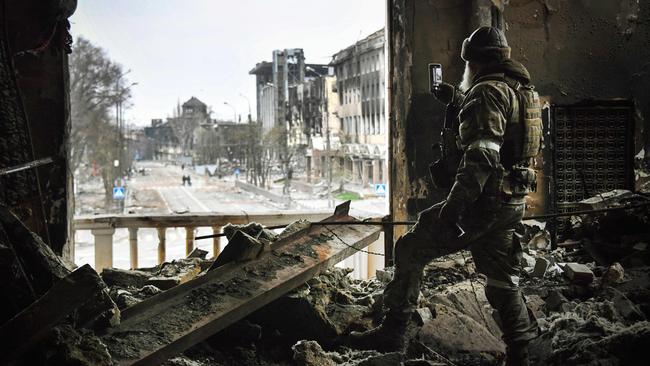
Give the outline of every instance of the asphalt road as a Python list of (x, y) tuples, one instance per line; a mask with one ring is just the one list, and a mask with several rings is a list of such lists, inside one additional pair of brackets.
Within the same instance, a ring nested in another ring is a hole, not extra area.
[[(137, 167), (146, 169), (146, 176), (136, 175), (129, 181), (129, 188), (136, 200), (127, 203), (133, 206), (138, 206), (137, 198), (139, 191), (150, 190), (157, 192), (160, 199), (160, 212), (175, 213), (223, 212), (228, 213), (253, 213), (276, 212), (283, 206), (267, 199), (241, 190), (235, 187), (234, 182), (230, 177), (223, 179), (198, 175), (190, 168), (183, 169), (179, 166), (171, 165), (155, 162), (140, 162)], [(192, 186), (182, 184), (182, 175), (190, 175)], [(146, 204), (151, 205), (149, 195)]]

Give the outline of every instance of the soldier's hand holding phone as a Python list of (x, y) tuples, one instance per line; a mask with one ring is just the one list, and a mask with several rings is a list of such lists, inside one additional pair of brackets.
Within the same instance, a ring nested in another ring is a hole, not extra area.
[(457, 92), (456, 88), (452, 85), (442, 81), (442, 68), (441, 64), (437, 63), (431, 63), (428, 65), (429, 69), (429, 82), (430, 92), (440, 101), (445, 104), (448, 104), (453, 102), (456, 96)]

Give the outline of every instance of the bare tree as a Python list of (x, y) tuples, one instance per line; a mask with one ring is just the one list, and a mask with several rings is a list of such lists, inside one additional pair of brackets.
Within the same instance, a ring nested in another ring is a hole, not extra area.
[(221, 149), (219, 137), (212, 124), (199, 129), (197, 135), (197, 142), (195, 148), (195, 153), (200, 164), (216, 164), (221, 157), (220, 151)]
[(182, 152), (185, 157), (191, 155), (194, 149), (194, 145), (196, 136), (196, 132), (201, 123), (205, 122), (206, 118), (198, 115), (194, 115), (186, 116), (183, 115), (170, 119), (170, 125), (174, 134), (178, 141)]
[(99, 169), (102, 179), (105, 192), (105, 206), (109, 209), (111, 202), (113, 181), (119, 174), (118, 168), (113, 166), (113, 161), (119, 158), (119, 131), (116, 124), (111, 123), (114, 119), (113, 108), (118, 102), (126, 106), (131, 96), (128, 88), (123, 87), (126, 82), (121, 65), (111, 61), (103, 49), (94, 45), (83, 37), (78, 37), (69, 60), (70, 82), (71, 120), (70, 157), (72, 169), (76, 172), (83, 164), (94, 165)]

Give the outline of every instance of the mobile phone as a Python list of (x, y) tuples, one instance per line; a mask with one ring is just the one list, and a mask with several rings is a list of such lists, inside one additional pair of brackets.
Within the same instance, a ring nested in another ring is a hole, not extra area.
[(442, 65), (438, 63), (430, 63), (428, 64), (429, 70), (429, 71), (430, 92), (432, 92), (440, 86), (442, 82)]

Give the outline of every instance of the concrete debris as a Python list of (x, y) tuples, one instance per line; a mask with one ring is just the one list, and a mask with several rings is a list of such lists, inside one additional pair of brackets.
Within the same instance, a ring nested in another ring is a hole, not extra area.
[(162, 290), (167, 290), (171, 288), (176, 286), (181, 283), (181, 279), (178, 277), (176, 277), (154, 276), (154, 277), (149, 278), (147, 284), (158, 288)]
[(433, 304), (430, 308), (435, 315), (433, 319), (422, 326), (417, 335), (417, 339), (428, 347), (452, 358), (454, 363), (467, 364), (494, 364), (504, 357), (505, 348), (502, 342), (488, 331), (485, 327), (470, 317), (456, 310), (441, 304)]
[(101, 277), (107, 285), (112, 287), (115, 286), (126, 288), (131, 287), (139, 288), (145, 285), (151, 276), (151, 274), (143, 271), (131, 270), (126, 270), (115, 268), (106, 268), (101, 272)]
[(605, 272), (602, 277), (603, 285), (615, 284), (619, 284), (623, 282), (625, 273), (624, 269), (620, 263), (616, 262), (611, 265), (608, 268)]
[(544, 277), (550, 265), (550, 261), (543, 257), (539, 257), (537, 258), (536, 258), (534, 267), (531, 273), (532, 278), (533, 277)]
[(594, 278), (593, 272), (586, 265), (578, 263), (566, 263), (563, 267), (565, 275), (574, 283), (579, 284), (588, 284), (592, 282)]
[(305, 220), (299, 220), (295, 222), (294, 222), (289, 225), (279, 234), (275, 240), (281, 240), (299, 231), (309, 228), (311, 225), (309, 221)]
[(619, 205), (624, 202), (626, 202), (635, 197), (635, 194), (628, 190), (618, 189), (603, 193), (587, 199), (583, 200), (579, 202), (579, 209), (582, 210), (601, 209)]
[(267, 242), (271, 241), (276, 240), (277, 235), (272, 231), (264, 228), (261, 224), (257, 223), (250, 223), (245, 225), (237, 225), (229, 224), (223, 227), (223, 232), (226, 236), (229, 241), (232, 239), (236, 232), (240, 231), (254, 238)]
[(553, 311), (559, 311), (562, 305), (568, 302), (568, 299), (558, 290), (551, 290), (545, 300), (546, 310), (550, 312)]
[(546, 250), (550, 248), (550, 233), (545, 230), (541, 230), (532, 237), (526, 246), (530, 249), (539, 250)]
[(63, 279), (55, 283), (50, 290), (14, 317), (0, 326), (0, 341), (6, 351), (0, 355), (0, 363), (5, 363), (23, 358), (29, 359), (41, 355), (39, 351), (34, 355), (27, 353), (30, 349), (45, 341), (47, 337), (56, 326), (66, 322), (67, 317), (73, 319), (72, 325), (78, 324), (87, 328), (96, 329), (101, 321), (102, 328), (119, 324), (120, 318), (120, 312), (115, 305), (105, 293), (106, 286), (101, 280), (97, 274), (89, 265), (85, 265), (71, 273)]
[(337, 364), (334, 361), (332, 355), (328, 355), (316, 341), (300, 341), (293, 346), (292, 348), (294, 352), (293, 358), (298, 366), (333, 366)]
[[(349, 278), (350, 269), (332, 268), (318, 274), (299, 287), (163, 364), (180, 366), (223, 365), (279, 366), (284, 365), (498, 365), (503, 361), (505, 349), (498, 323), (484, 293), (485, 280), (476, 273), (470, 253), (458, 253), (437, 259), (425, 268), (418, 308), (408, 326), (406, 350), (396, 353), (355, 350), (346, 346), (346, 335), (353, 330), (365, 330), (377, 325), (384, 315), (382, 292), (393, 275), (393, 268), (378, 270), (374, 279), (362, 281)], [(532, 364), (558, 365), (573, 364), (611, 365), (642, 364), (636, 357), (645, 354), (650, 336), (650, 270), (648, 252), (650, 214), (644, 209), (573, 217), (570, 223), (571, 236), (562, 237), (558, 248), (552, 249), (545, 222), (528, 222), (516, 229), (524, 250), (520, 278), (527, 305), (538, 320), (542, 334), (531, 343)], [(191, 278), (204, 276), (212, 263), (199, 252), (189, 258), (131, 271), (107, 269), (101, 275), (110, 287), (109, 295), (121, 310), (127, 309), (148, 298)], [(51, 360), (68, 360), (81, 365), (114, 363), (106, 350), (116, 346), (117, 338), (96, 337), (90, 329), (75, 329), (75, 322), (55, 326), (53, 333), (60, 341), (48, 338), (42, 347), (52, 353), (43, 363), (41, 354), (35, 364), (54, 364)], [(228, 228), (231, 241), (247, 244), (231, 260), (255, 258), (264, 251), (270, 241), (282, 240), (282, 234), (265, 231), (258, 224)], [(233, 281), (210, 292), (195, 293), (198, 297), (187, 300), (196, 305), (192, 311), (202, 311), (206, 298), (223, 297), (226, 292), (236, 298), (244, 298), (243, 292), (254, 291), (249, 282)], [(243, 271), (256, 278), (271, 282), (277, 275), (277, 267), (262, 268), (243, 263)], [(278, 263), (297, 261), (300, 255), (273, 250), (267, 253)], [(296, 222), (284, 231), (293, 233), (310, 227), (307, 222)], [(634, 195), (612, 195), (606, 204), (614, 206), (613, 199), (635, 199)], [(138, 352), (137, 348), (124, 339), (124, 350)], [(151, 333), (150, 342), (157, 342), (155, 333)], [(58, 352), (53, 350), (57, 345), (66, 343)], [(600, 205), (601, 201), (591, 200), (589, 205)], [(182, 323), (182, 314), (173, 314)], [(185, 326), (171, 323), (164, 326)]]
[(386, 268), (388, 269), (379, 270), (381, 269), (376, 270), (376, 278), (383, 283), (387, 283), (391, 281), (393, 277), (394, 272), (391, 269), (393, 268)]
[(233, 261), (238, 261), (238, 262), (256, 259), (264, 250), (266, 243), (259, 239), (246, 233), (245, 231), (237, 230), (231, 236), (228, 243), (224, 249), (219, 255), (210, 268), (209, 271), (213, 270)]
[(522, 252), (522, 258), (521, 265), (528, 271), (532, 271), (536, 263), (536, 258), (529, 254), (524, 252), (523, 254)]
[(431, 311), (428, 307), (424, 307), (426, 308), (420, 308), (416, 309), (415, 315), (418, 323), (419, 325), (423, 325), (432, 320), (433, 319), (433, 315)]
[(197, 247), (193, 249), (187, 257), (188, 258), (193, 258), (206, 259), (208, 252), (209, 251), (207, 251)]
[(47, 351), (43, 353), (48, 354), (48, 360), (43, 364), (62, 365), (99, 366), (109, 366), (113, 365), (111, 358), (105, 345), (90, 331), (83, 329), (75, 329), (68, 325), (63, 325), (54, 329), (45, 343), (47, 346)]

